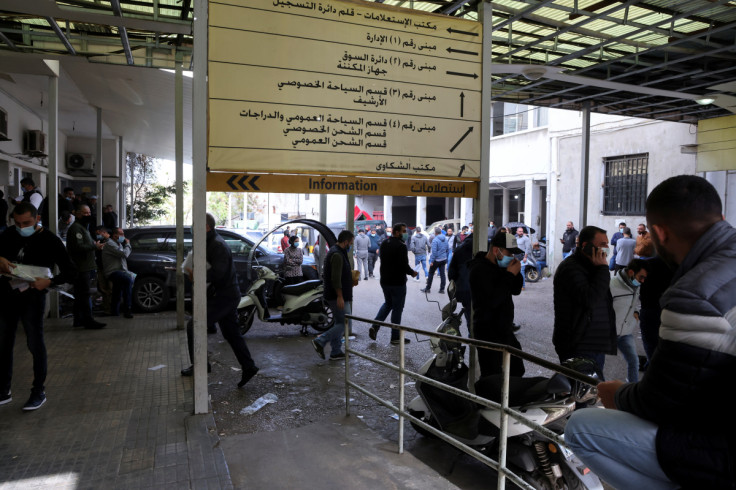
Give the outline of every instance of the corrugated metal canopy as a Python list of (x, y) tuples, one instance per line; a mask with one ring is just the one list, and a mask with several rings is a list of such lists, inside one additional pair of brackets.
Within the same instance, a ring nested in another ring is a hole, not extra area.
[[(691, 123), (736, 112), (736, 44), (736, 0), (495, 0), (484, 3), (493, 13), (492, 46), (494, 67), (492, 94), (494, 100), (578, 110), (586, 103), (596, 112)], [(192, 43), (192, 0), (3, 0), (0, 6), (0, 73), (3, 55), (31, 53), (37, 56), (82, 59), (97, 63), (173, 69), (176, 51), (182, 54), (185, 68), (190, 66)], [(477, 20), (480, 0), (376, 0), (386, 5)]]

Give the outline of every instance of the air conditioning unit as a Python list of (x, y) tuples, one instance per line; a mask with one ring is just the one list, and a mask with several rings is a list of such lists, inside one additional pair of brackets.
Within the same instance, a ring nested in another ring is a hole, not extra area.
[(37, 157), (46, 156), (45, 151), (45, 144), (46, 134), (38, 130), (27, 130), (24, 134), (24, 148), (23, 153), (33, 157)]
[(95, 167), (95, 163), (91, 154), (77, 153), (69, 153), (67, 156), (66, 163), (67, 171), (72, 172), (83, 172), (87, 173), (93, 171)]
[(0, 141), (9, 141), (8, 134), (8, 116), (7, 111), (0, 107)]

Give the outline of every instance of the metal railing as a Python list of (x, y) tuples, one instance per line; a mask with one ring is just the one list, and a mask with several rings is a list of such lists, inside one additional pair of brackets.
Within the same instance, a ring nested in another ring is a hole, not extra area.
[[(508, 423), (509, 416), (559, 444), (566, 447), (564, 439), (557, 434), (527, 418), (521, 413), (509, 408), (509, 400), (510, 360), (513, 355), (575, 380), (591, 385), (597, 384), (597, 380), (565, 367), (509, 346), (409, 327), (346, 314), (346, 319), (399, 330), (399, 364), (396, 365), (351, 348), (349, 338), (350, 322), (346, 322), (345, 335), (345, 397), (346, 415), (350, 415), (350, 388), (355, 389), (398, 415), (398, 452), (403, 455), (404, 447), (404, 419), (407, 419), (444, 441), (480, 461), (498, 472), (498, 490), (504, 490), (506, 478), (522, 488), (534, 490), (531, 486), (506, 467)], [(501, 404), (405, 369), (405, 332), (469, 345), (473, 347), (493, 350), (502, 352), (503, 382)], [(409, 413), (405, 409), (405, 380), (406, 376), (443, 390), (486, 407), (501, 411), (498, 462), (482, 453), (446, 434)], [(350, 379), (350, 358), (351, 354), (399, 373), (399, 403), (398, 407)]]

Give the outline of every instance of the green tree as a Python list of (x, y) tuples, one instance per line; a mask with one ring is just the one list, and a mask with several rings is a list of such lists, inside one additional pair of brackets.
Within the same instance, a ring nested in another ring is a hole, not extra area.
[[(129, 153), (126, 156), (128, 174), (133, 190), (133, 223), (130, 222), (130, 202), (126, 207), (126, 219), (128, 226), (137, 225), (146, 225), (169, 216), (171, 209), (170, 203), (171, 199), (176, 193), (176, 185), (165, 186), (157, 183), (157, 170), (158, 164), (155, 158), (143, 154)], [(186, 181), (183, 187), (186, 191)]]

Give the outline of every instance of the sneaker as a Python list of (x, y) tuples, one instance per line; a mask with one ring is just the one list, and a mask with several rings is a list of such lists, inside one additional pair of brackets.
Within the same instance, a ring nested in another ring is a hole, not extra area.
[(46, 397), (45, 393), (41, 390), (31, 389), (32, 393), (28, 400), (23, 407), (23, 411), (31, 411), (36, 410), (42, 406), (46, 401)]
[[(390, 342), (390, 344), (395, 345), (399, 345), (400, 343), (400, 339), (392, 339)], [(408, 344), (412, 341), (409, 339), (405, 338), (404, 340), (404, 344)]]
[(329, 360), (332, 361), (344, 360), (346, 357), (345, 353), (341, 352), (337, 352), (339, 353), (331, 354)]
[(369, 330), (369, 338), (374, 341), (377, 339), (377, 335), (378, 329), (376, 326), (372, 326)]
[(244, 370), (240, 382), (238, 382), (238, 387), (241, 388), (257, 374), (259, 370), (259, 368), (255, 366)]
[(5, 394), (0, 395), (0, 405), (3, 405), (8, 403), (12, 401), (12, 396), (10, 391), (9, 391)]
[(440, 289), (439, 291), (439, 295), (440, 293), (441, 295), (445, 293), (445, 290), (444, 289)]
[(362, 278), (365, 280), (368, 280), (369, 279), (367, 275), (366, 277)]
[(431, 292), (430, 289), (425, 287), (426, 288), (424, 288), (419, 291), (425, 293), (429, 293)]
[(414, 278), (415, 283), (416, 282), (420, 282), (420, 280), (418, 276)]
[(314, 349), (317, 353), (323, 360), (327, 358), (325, 358), (324, 350), (323, 346), (318, 343), (316, 339), (311, 340)]

